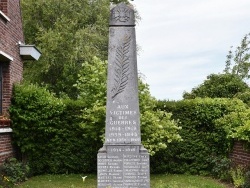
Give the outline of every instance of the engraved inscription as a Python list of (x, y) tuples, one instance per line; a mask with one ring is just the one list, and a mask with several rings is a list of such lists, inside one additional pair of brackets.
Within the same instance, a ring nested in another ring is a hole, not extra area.
[(121, 43), (120, 47), (119, 45), (116, 51), (115, 66), (114, 73), (114, 80), (115, 82), (113, 87), (111, 91), (112, 93), (112, 97), (113, 101), (114, 99), (119, 93), (123, 92), (125, 88), (128, 83), (129, 67), (129, 56), (128, 56), (131, 39), (131, 36), (127, 36), (126, 34)]
[(106, 141), (110, 143), (125, 143), (140, 142), (140, 137), (139, 118), (139, 114), (140, 113), (135, 110), (131, 109), (131, 107), (130, 106), (125, 104), (126, 105), (117, 105), (115, 109), (111, 110), (108, 111), (109, 118), (107, 120), (107, 126)]
[(106, 148), (108, 155), (98, 155), (98, 186), (107, 188), (105, 187), (127, 188), (149, 187), (149, 155), (145, 155), (139, 154), (139, 146), (114, 146)]

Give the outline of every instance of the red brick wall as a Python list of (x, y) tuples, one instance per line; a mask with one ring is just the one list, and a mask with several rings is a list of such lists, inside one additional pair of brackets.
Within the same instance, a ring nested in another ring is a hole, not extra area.
[(11, 144), (11, 135), (9, 133), (5, 133), (0, 135), (1, 139), (0, 137), (0, 163), (1, 165), (4, 161), (6, 159), (13, 156), (13, 148)]
[(3, 77), (3, 85), (2, 89), (3, 89), (2, 93), (3, 97), (2, 100), (3, 112), (7, 110), (10, 104), (11, 91), (10, 76), (10, 65), (7, 63), (3, 63), (3, 71), (2, 69)]
[(250, 151), (249, 151), (245, 149), (244, 148), (244, 142), (236, 141), (235, 141), (232, 153), (231, 153), (230, 157), (234, 164), (239, 165), (246, 166), (250, 166)]
[[(7, 21), (0, 16), (0, 50), (12, 57), (14, 61), (6, 62), (0, 62), (3, 68), (3, 112), (8, 110), (11, 102), (11, 98), (13, 83), (18, 82), (22, 79), (23, 65), (22, 60), (20, 56), (20, 52), (18, 42), (24, 43), (24, 37), (22, 27), (22, 22), (20, 6), (20, 0), (0, 0), (0, 9), (11, 21)], [(11, 133), (1, 133), (0, 129), (0, 165), (3, 160), (13, 155), (13, 150), (11, 146)]]
[(3, 93), (3, 111), (7, 110), (10, 104), (11, 95), (12, 91), (12, 86), (14, 82), (18, 82), (22, 79), (23, 65), (21, 57), (20, 58), (19, 47), (18, 43), (19, 41), (23, 43), (24, 43), (24, 37), (22, 29), (22, 21), (20, 7), (20, 1), (18, 0), (6, 0), (4, 1), (8, 1), (8, 13), (7, 15), (10, 19), (9, 23), (0, 18), (0, 50), (1, 50), (9, 55), (15, 59), (9, 63), (4, 62), (5, 66), (6, 65), (3, 71), (4, 82), (3, 85), (4, 90)]

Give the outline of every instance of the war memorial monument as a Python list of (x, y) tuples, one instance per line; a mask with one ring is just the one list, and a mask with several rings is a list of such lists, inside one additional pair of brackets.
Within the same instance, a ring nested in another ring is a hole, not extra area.
[(138, 94), (138, 83), (137, 60), (135, 28), (135, 16), (133, 7), (124, 3), (121, 3), (110, 10), (109, 44), (108, 63), (107, 98), (106, 109), (105, 143), (98, 153), (97, 158), (98, 188), (149, 188), (150, 186), (149, 154), (141, 143), (140, 120), (140, 116)]

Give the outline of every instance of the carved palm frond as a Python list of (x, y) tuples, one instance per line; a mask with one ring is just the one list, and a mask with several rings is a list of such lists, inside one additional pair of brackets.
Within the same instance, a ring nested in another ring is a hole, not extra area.
[(127, 34), (122, 41), (120, 47), (119, 45), (116, 51), (115, 64), (115, 69), (114, 80), (115, 82), (113, 87), (111, 91), (112, 93), (112, 99), (113, 99), (119, 94), (124, 91), (125, 88), (128, 83), (129, 67), (129, 56), (128, 56), (131, 39), (131, 36), (127, 36)]

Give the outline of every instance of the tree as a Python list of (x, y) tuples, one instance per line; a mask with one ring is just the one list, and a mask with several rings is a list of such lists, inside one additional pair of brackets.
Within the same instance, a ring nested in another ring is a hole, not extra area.
[(82, 63), (89, 60), (94, 56), (96, 56), (102, 59), (107, 59), (108, 47), (108, 31), (109, 9), (109, 0), (103, 0), (94, 1), (84, 0), (52, 0), (39, 0), (35, 1), (31, 0), (21, 0), (22, 6), (23, 22), (25, 36), (28, 43), (35, 43), (42, 52), (42, 56), (38, 62), (25, 62), (24, 69), (24, 79), (34, 83), (35, 82), (41, 84), (47, 85), (49, 89), (58, 95), (65, 94), (69, 95), (72, 98), (76, 98), (78, 94), (76, 88), (71, 86), (76, 82), (78, 73)]
[(183, 98), (186, 99), (192, 99), (197, 97), (206, 98), (204, 97), (217, 98), (230, 98), (234, 97), (237, 93), (245, 92), (249, 89), (248, 85), (243, 81), (242, 81), (241, 77), (235, 74), (212, 74), (207, 77), (207, 79), (202, 84), (197, 87), (192, 89), (191, 93), (186, 92), (183, 94)]
[[(83, 112), (83, 118), (84, 120), (81, 126), (85, 130), (86, 136), (90, 137), (97, 140), (104, 137), (105, 114), (106, 96), (106, 85), (105, 81), (107, 80), (106, 73), (106, 67), (107, 63), (106, 61), (102, 61), (95, 56), (91, 61), (82, 63), (82, 68), (78, 76), (77, 84), (75, 86), (79, 91), (79, 99), (85, 100), (85, 108)], [(151, 96), (148, 85), (144, 83), (139, 78), (139, 100), (141, 116), (141, 121), (142, 141), (144, 145), (149, 151), (152, 155), (161, 149), (165, 149), (170, 142), (175, 141), (179, 141), (182, 139), (178, 133), (180, 128), (177, 121), (171, 120), (171, 114), (158, 110), (154, 110), (158, 101), (155, 98)]]
[(249, 41), (250, 32), (249, 34), (245, 35), (242, 40), (240, 46), (238, 46), (233, 54), (232, 50), (230, 50), (227, 56), (226, 65), (224, 71), (226, 73), (234, 74), (237, 75), (242, 79), (249, 79), (250, 77), (249, 71), (250, 67), (250, 61), (249, 63), (250, 58), (250, 54), (249, 52), (250, 48), (249, 43), (250, 45), (250, 39)]

